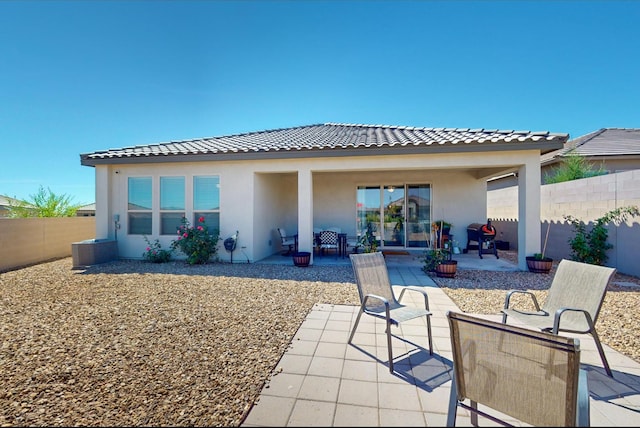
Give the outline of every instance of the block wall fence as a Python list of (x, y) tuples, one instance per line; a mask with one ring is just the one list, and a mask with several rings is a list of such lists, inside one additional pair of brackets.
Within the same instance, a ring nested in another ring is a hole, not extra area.
[(63, 218), (22, 218), (16, 219), (0, 218), (0, 272), (3, 272), (47, 261), (72, 256), (72, 243), (95, 238), (95, 217), (65, 217)]
[[(585, 222), (588, 228), (593, 226), (593, 222), (609, 211), (621, 207), (634, 205), (640, 207), (640, 169), (554, 184), (542, 185), (541, 190), (541, 252), (546, 240), (545, 254), (557, 260), (564, 258), (571, 259), (571, 250), (568, 242), (574, 235), (572, 226), (564, 219), (564, 215), (570, 215)], [(620, 273), (640, 277), (640, 217), (630, 218), (618, 226), (614, 225), (608, 226), (608, 241), (614, 247), (607, 252), (608, 257), (607, 265), (618, 269)], [(499, 240), (508, 241), (511, 249), (517, 249), (518, 205), (517, 186), (488, 191), (487, 200), (487, 214), (496, 228)]]

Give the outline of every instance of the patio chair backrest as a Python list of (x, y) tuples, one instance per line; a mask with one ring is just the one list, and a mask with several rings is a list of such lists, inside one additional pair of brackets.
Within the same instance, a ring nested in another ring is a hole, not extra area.
[(283, 228), (279, 228), (277, 229), (282, 240), (283, 238), (283, 240), (288, 237), (287, 236), (286, 230)]
[[(499, 420), (507, 415), (534, 426), (572, 426), (588, 424), (588, 388), (584, 388), (587, 376), (584, 372), (579, 395), (580, 357), (579, 340), (492, 321), (469, 315), (448, 311), (447, 316), (450, 325), (453, 356), (454, 381), (451, 399), (457, 398), (457, 405), (467, 399), (501, 413)], [(450, 416), (455, 422), (455, 405), (450, 404)], [(497, 417), (498, 413), (485, 409), (485, 413)]]
[[(559, 263), (542, 309), (552, 316), (562, 307), (579, 308), (588, 311), (595, 325), (606, 293), (608, 285), (617, 269), (563, 259)], [(567, 330), (588, 331), (589, 327), (582, 313), (565, 313), (562, 317), (562, 326)]]
[(322, 246), (331, 247), (337, 247), (338, 241), (338, 233), (334, 231), (329, 230), (325, 230), (320, 233), (320, 238), (319, 236), (320, 243)]
[[(360, 298), (360, 302), (364, 302), (364, 296), (371, 294), (382, 297), (388, 300), (392, 307), (399, 304), (393, 292), (388, 273), (384, 257), (381, 252), (371, 252), (373, 253), (351, 254), (350, 256)], [(376, 305), (381, 302), (375, 300)]]

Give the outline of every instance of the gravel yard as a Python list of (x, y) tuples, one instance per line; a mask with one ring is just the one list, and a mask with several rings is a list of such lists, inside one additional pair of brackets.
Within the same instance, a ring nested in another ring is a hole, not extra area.
[[(358, 298), (350, 266), (314, 266), (303, 269), (292, 266), (218, 263), (191, 267), (180, 261), (161, 264), (126, 261), (109, 263), (82, 270), (73, 270), (71, 257), (0, 274), (0, 426), (239, 426), (305, 317), (314, 303), (357, 304)], [(519, 272), (458, 271), (455, 279), (433, 278), (463, 311), (474, 313), (498, 313), (503, 304), (506, 288), (532, 289), (542, 297), (553, 275)], [(640, 322), (631, 311), (639, 305), (640, 288), (613, 286), (607, 294), (597, 327), (603, 342), (640, 362)], [(639, 279), (617, 275), (616, 280), (640, 285)]]

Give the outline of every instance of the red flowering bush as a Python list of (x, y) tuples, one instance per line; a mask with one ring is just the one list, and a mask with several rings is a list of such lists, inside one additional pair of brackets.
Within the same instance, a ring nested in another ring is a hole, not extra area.
[(145, 235), (144, 238), (147, 243), (147, 246), (143, 254), (143, 258), (149, 262), (158, 263), (162, 263), (167, 262), (171, 259), (171, 255), (173, 250), (167, 250), (163, 249), (158, 239), (156, 239), (152, 244)]
[(172, 250), (178, 249), (187, 256), (187, 263), (192, 264), (204, 264), (208, 262), (212, 256), (217, 255), (217, 244), (219, 239), (218, 230), (210, 231), (206, 225), (204, 217), (199, 217), (197, 226), (191, 226), (187, 219), (183, 216), (182, 224), (178, 229), (178, 238), (172, 242), (171, 246)]

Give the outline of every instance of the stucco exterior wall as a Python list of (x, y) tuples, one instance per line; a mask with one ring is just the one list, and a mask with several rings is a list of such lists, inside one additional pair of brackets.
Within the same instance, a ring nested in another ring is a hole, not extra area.
[[(568, 241), (574, 236), (572, 227), (565, 221), (564, 216), (570, 215), (585, 222), (590, 226), (592, 222), (611, 210), (621, 207), (634, 205), (640, 207), (640, 170), (634, 170), (560, 183), (541, 186), (541, 249), (547, 243), (545, 253), (554, 259), (571, 258), (571, 251)], [(609, 265), (624, 273), (640, 277), (640, 265), (636, 262), (640, 249), (640, 218), (634, 218), (619, 226), (610, 226), (608, 241), (615, 246), (609, 252)], [(517, 233), (518, 213), (517, 209), (518, 193), (516, 187), (488, 191), (487, 197), (487, 214), (492, 218), (498, 232), (498, 239), (509, 242), (511, 247), (517, 249)]]
[(49, 260), (71, 256), (72, 250), (72, 243), (95, 238), (95, 217), (69, 217), (67, 218), (32, 218), (16, 219), (0, 218), (0, 272), (34, 264)]
[[(336, 226), (348, 233), (355, 233), (356, 188), (360, 185), (427, 183), (432, 185), (433, 218), (445, 218), (453, 224), (452, 234), (463, 236), (466, 232), (466, 224), (486, 220), (486, 178), (494, 169), (531, 162), (539, 163), (539, 151), (532, 151), (380, 156), (363, 156), (240, 161), (218, 161), (173, 163), (169, 162), (112, 165), (96, 167), (96, 215), (98, 239), (117, 239), (119, 256), (123, 258), (141, 259), (145, 244), (143, 235), (127, 235), (127, 181), (129, 177), (152, 176), (154, 185), (154, 225), (150, 240), (159, 239), (163, 247), (167, 248), (175, 236), (159, 236), (159, 210), (158, 185), (160, 176), (184, 176), (186, 185), (185, 200), (187, 216), (191, 214), (192, 199), (191, 182), (194, 175), (218, 175), (220, 179), (220, 237), (224, 239), (239, 230), (239, 239), (233, 262), (260, 260), (282, 250), (276, 228), (284, 226), (290, 235), (299, 232), (300, 226), (308, 229), (300, 240), (302, 252), (311, 250), (312, 227)], [(230, 255), (224, 248), (221, 240), (218, 253), (221, 260), (230, 261)], [(120, 229), (116, 227), (112, 217), (117, 213), (120, 218)], [(310, 222), (300, 217), (309, 213)]]

